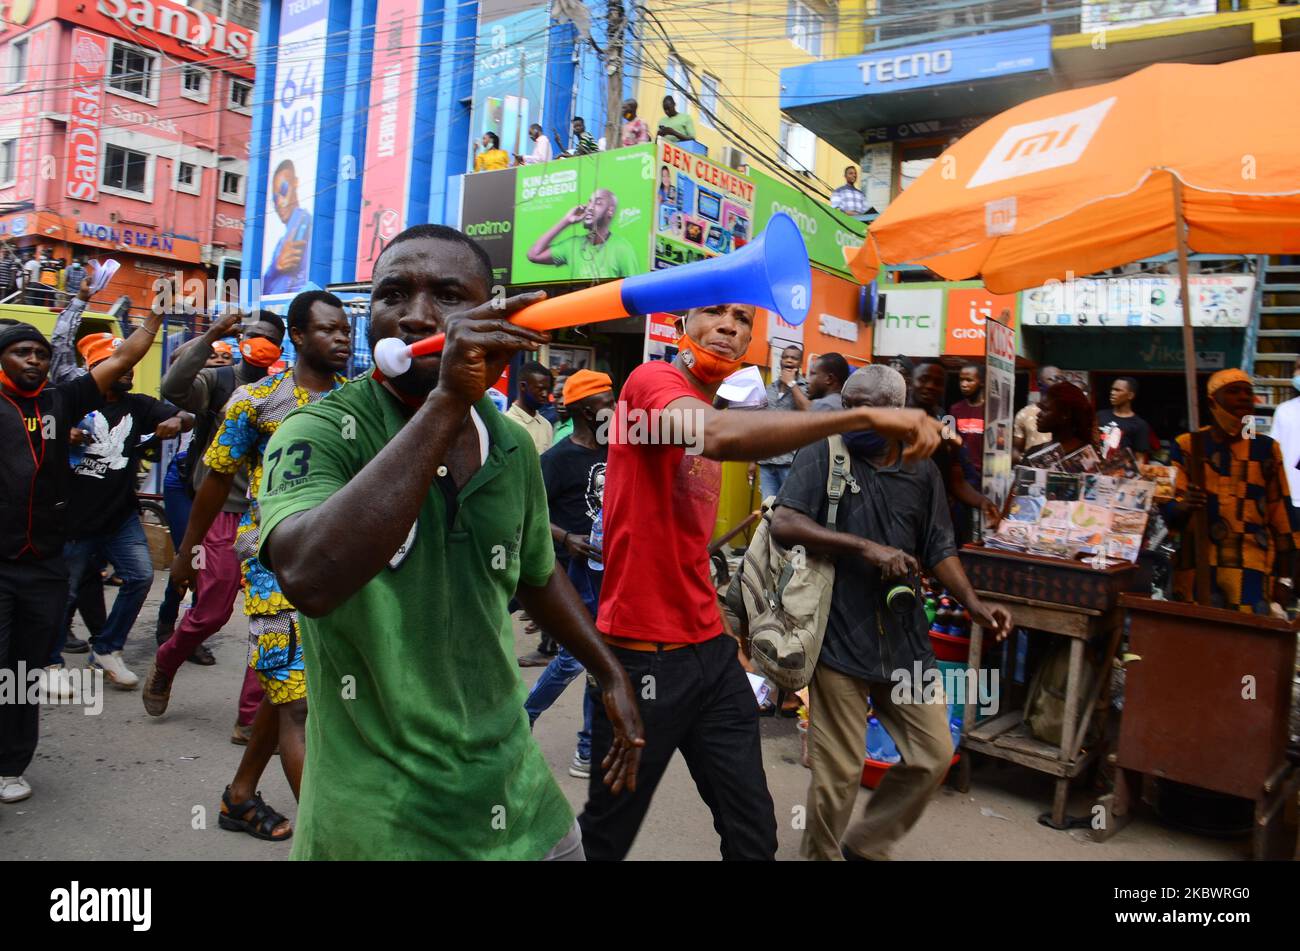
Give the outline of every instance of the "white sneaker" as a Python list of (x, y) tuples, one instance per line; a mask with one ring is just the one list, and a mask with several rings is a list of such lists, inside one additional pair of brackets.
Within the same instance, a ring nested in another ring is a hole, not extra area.
[(568, 774), (574, 778), (585, 779), (590, 779), (591, 763), (590, 759), (582, 759), (575, 750), (574, 755), (568, 770)]
[(135, 688), (139, 682), (139, 677), (127, 668), (123, 660), (121, 651), (116, 651), (108, 655), (103, 655), (92, 652), (89, 659), (89, 666), (96, 667), (103, 670), (107, 679), (120, 689), (129, 690)]
[(45, 675), (41, 693), (43, 703), (70, 702), (73, 697), (72, 689), (68, 679), (69, 672), (61, 665), (51, 665), (45, 668)]
[(0, 775), (0, 803), (14, 803), (24, 800), (32, 794), (32, 788), (22, 776), (4, 777)]

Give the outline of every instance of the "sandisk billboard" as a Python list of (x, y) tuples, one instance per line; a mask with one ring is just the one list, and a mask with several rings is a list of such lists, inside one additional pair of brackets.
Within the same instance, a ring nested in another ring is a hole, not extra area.
[(84, 201), (96, 201), (98, 197), (100, 137), (104, 77), (107, 54), (107, 41), (105, 37), (77, 28), (73, 31), (71, 61), (72, 68), (66, 153), (67, 180), (66, 191), (68, 197)]
[(208, 13), (164, 0), (97, 0), (93, 5), (87, 0), (59, 0), (59, 17), (82, 26), (193, 61), (219, 59), (221, 69), (251, 78), (253, 74), (251, 59), (256, 41), (256, 33)]

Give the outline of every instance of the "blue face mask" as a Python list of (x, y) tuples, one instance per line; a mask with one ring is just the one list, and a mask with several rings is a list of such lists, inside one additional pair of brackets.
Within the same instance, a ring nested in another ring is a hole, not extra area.
[(1298, 375), (1293, 376), (1291, 381), (1294, 388), (1298, 391), (1300, 391), (1300, 374), (1296, 374)]
[(883, 452), (888, 443), (887, 438), (872, 430), (844, 432), (842, 438), (850, 454), (858, 459), (870, 459)]
[(521, 397), (522, 401), (527, 408), (535, 412), (541, 409), (547, 403), (537, 400), (527, 389), (521, 390)]

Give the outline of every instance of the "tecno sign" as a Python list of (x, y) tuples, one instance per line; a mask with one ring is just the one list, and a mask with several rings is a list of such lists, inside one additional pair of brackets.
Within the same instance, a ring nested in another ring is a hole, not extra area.
[(875, 81), (881, 83), (922, 78), (951, 72), (953, 65), (953, 52), (948, 49), (903, 54), (893, 57), (863, 61), (859, 64), (863, 85), (870, 85), (873, 80), (873, 71)]
[(255, 41), (255, 34), (201, 11), (159, 0), (97, 0), (96, 12), (121, 23), (128, 36), (142, 30), (165, 36), (198, 50), (238, 60), (248, 61)]
[(103, 84), (107, 52), (107, 40), (99, 35), (78, 28), (72, 34), (72, 86), (66, 140), (66, 162), (67, 166), (66, 193), (69, 198), (86, 201), (96, 201), (98, 197), (101, 116), (102, 112)]

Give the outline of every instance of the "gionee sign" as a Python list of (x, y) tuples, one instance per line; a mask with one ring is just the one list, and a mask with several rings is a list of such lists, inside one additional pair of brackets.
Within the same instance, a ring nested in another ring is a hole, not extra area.
[(255, 33), (216, 16), (164, 0), (93, 0), (59, 0), (59, 17), (85, 27), (145, 45), (154, 45), (167, 52), (178, 53), (190, 60), (215, 59), (218, 66), (241, 74), (246, 68), (251, 76), (251, 60), (256, 40)]

